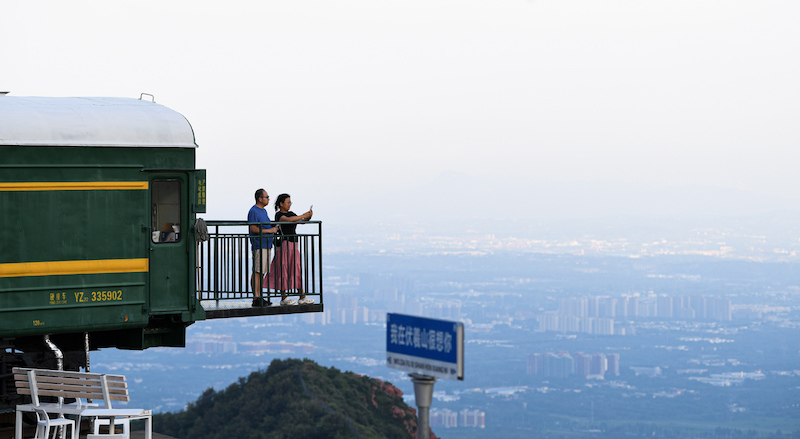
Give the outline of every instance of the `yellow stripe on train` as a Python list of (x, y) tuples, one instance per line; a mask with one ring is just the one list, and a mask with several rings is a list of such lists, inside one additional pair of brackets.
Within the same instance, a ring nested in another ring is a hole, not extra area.
[(92, 181), (88, 182), (24, 182), (0, 183), (0, 192), (5, 191), (58, 191), (81, 190), (147, 190), (149, 187), (149, 181)]
[(116, 259), (94, 260), (56, 261), (41, 262), (9, 263), (0, 264), (0, 278), (12, 277), (93, 274), (120, 273), (149, 272), (149, 261), (146, 257), (136, 259)]

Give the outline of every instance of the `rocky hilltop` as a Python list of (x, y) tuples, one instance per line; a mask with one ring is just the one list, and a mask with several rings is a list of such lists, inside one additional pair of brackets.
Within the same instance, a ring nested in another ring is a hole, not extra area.
[(401, 390), (387, 382), (372, 378), (321, 366), (310, 360), (285, 359), (273, 361), (266, 371), (256, 371), (221, 391), (207, 390), (183, 411), (157, 415), (154, 424), (155, 431), (178, 438), (227, 439), (232, 437), (251, 438), (416, 438), (417, 426), (416, 410), (403, 402)]

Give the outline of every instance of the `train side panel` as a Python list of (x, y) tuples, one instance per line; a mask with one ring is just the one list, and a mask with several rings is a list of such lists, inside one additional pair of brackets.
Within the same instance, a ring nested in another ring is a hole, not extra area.
[(189, 224), (194, 215), (190, 206), (190, 183), (194, 170), (194, 150), (181, 148), (14, 147), (0, 147), (0, 209), (3, 213), (0, 230), (0, 335), (17, 337), (78, 331), (122, 331), (118, 334), (108, 333), (104, 345), (137, 348), (160, 344), (182, 345), (184, 326), (202, 317), (202, 309), (196, 306), (192, 273), (194, 246)]

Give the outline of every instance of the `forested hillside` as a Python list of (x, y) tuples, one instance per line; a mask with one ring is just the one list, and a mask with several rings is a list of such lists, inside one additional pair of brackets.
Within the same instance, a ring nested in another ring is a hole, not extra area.
[(255, 438), (416, 438), (416, 410), (404, 403), (401, 391), (389, 383), (368, 377), (321, 366), (310, 360), (285, 359), (273, 361), (266, 371), (256, 371), (219, 392), (209, 389), (181, 412), (156, 415), (153, 430), (178, 438), (208, 439)]

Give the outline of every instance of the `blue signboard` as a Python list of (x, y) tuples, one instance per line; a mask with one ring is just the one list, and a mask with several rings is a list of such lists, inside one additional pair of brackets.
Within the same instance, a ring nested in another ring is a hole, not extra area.
[(463, 380), (464, 368), (464, 328), (463, 323), (391, 313), (387, 313), (387, 366), (392, 368), (415, 372), (440, 378)]

